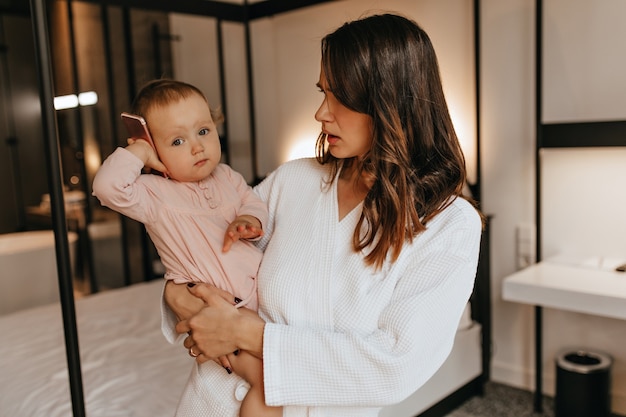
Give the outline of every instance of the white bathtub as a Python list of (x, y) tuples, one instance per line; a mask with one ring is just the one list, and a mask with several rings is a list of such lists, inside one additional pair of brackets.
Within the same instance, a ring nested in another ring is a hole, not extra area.
[[(54, 234), (52, 230), (43, 231), (32, 231), (4, 234), (0, 234), (0, 314), (5, 314), (19, 310), (59, 301), (58, 280), (56, 261)], [(69, 232), (68, 237), (71, 260), (75, 257), (77, 238), (77, 233)]]

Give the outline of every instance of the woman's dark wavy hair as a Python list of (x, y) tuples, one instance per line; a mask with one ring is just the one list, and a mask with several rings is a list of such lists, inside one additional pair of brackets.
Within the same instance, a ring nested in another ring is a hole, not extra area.
[(340, 102), (349, 109), (372, 116), (373, 138), (371, 150), (364, 158), (342, 160), (334, 158), (328, 151), (325, 134), (321, 133), (316, 143), (316, 156), (319, 162), (331, 166), (331, 180), (342, 167), (355, 164), (360, 173), (373, 177), (374, 183), (365, 198), (361, 217), (353, 235), (353, 247), (358, 251), (370, 248), (365, 258), (367, 263), (379, 268), (390, 252), (392, 260), (396, 260), (404, 244), (425, 229), (428, 222), (461, 195), (466, 178), (465, 160), (449, 114), (442, 87), (436, 55), (429, 37), (414, 21), (398, 15), (385, 14), (371, 16), (347, 23), (323, 38), (321, 46), (322, 66), (329, 89)]

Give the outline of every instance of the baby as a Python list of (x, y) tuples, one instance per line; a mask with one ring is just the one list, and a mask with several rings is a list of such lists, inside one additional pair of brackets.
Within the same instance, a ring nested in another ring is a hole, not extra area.
[[(229, 301), (254, 310), (258, 308), (256, 277), (262, 254), (249, 240), (260, 237), (268, 215), (266, 206), (248, 185), (242, 176), (221, 162), (221, 149), (216, 123), (221, 121), (220, 115), (212, 112), (203, 93), (194, 86), (178, 81), (162, 79), (150, 82), (139, 92), (133, 104), (132, 113), (145, 119), (149, 130), (144, 138), (130, 138), (126, 148), (118, 148), (104, 162), (94, 179), (93, 194), (106, 206), (144, 224), (166, 269), (165, 278), (178, 283), (207, 282), (233, 294), (235, 299)], [(242, 404), (241, 417), (279, 415), (280, 408), (267, 407), (264, 402), (261, 361), (255, 358), (257, 368), (241, 376), (252, 385)], [(162, 175), (142, 174), (143, 167), (163, 173)], [(190, 349), (190, 354), (196, 357), (199, 353)], [(253, 356), (241, 351), (241, 355)]]

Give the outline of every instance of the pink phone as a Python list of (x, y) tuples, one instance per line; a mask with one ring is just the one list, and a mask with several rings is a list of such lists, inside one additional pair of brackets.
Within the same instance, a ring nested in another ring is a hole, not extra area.
[[(141, 116), (123, 112), (121, 115), (123, 121), (131, 138), (136, 139), (141, 139), (146, 141), (150, 144), (157, 154), (158, 157), (158, 152), (149, 132), (145, 119)], [(165, 178), (169, 178), (167, 174), (161, 173)]]
[(136, 139), (142, 139), (148, 142), (153, 148), (156, 152), (156, 148), (149, 132), (145, 119), (140, 116), (124, 112), (120, 114), (124, 123), (131, 138)]

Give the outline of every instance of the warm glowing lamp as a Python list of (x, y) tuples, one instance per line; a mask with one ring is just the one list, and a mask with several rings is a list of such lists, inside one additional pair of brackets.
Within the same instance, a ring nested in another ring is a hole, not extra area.
[(98, 97), (96, 92), (92, 91), (84, 92), (77, 95), (73, 94), (68, 95), (58, 96), (54, 98), (54, 106), (55, 110), (62, 110), (66, 109), (75, 108), (79, 106), (84, 106), (95, 105), (98, 101)]
[(65, 109), (74, 108), (78, 106), (78, 97), (74, 94), (68, 95), (58, 96), (54, 98), (54, 104), (55, 110), (61, 110)]
[(311, 140), (311, 137), (317, 138), (315, 136), (310, 136), (306, 137), (302, 137), (298, 139), (294, 142), (290, 148), (287, 156), (287, 160), (290, 160), (315, 156), (315, 139)]
[(459, 111), (460, 110), (452, 105), (449, 106), (451, 116), (455, 129), (458, 138), (465, 158), (467, 175), (467, 180), (471, 185), (476, 184), (477, 180), (477, 164), (476, 162), (477, 156), (476, 135), (475, 122), (473, 117), (467, 117), (467, 112)]

